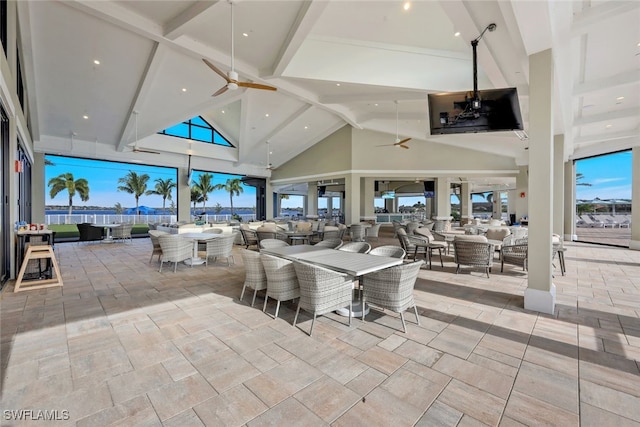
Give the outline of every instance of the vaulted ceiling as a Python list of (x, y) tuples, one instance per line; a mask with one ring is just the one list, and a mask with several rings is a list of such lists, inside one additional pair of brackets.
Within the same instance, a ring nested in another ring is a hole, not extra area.
[[(170, 165), (190, 154), (216, 160), (215, 167), (246, 173), (269, 175), (264, 166), (268, 140), (272, 151), (271, 160), (276, 165), (284, 163), (345, 125), (396, 135), (413, 138), (412, 145), (432, 141), (514, 157), (519, 164), (527, 161), (526, 145), (513, 132), (438, 136), (429, 136), (427, 93), (470, 90), (473, 86), (471, 41), (490, 23), (497, 23), (497, 31), (485, 34), (478, 47), (479, 88), (517, 87), (523, 116), (528, 129), (529, 55), (552, 47), (556, 70), (554, 115), (555, 133), (565, 133), (565, 157), (580, 157), (628, 148), (640, 144), (640, 1), (412, 1), (407, 11), (401, 1), (381, 0), (262, 1), (240, 0), (234, 1), (234, 64), (240, 80), (276, 86), (276, 92), (242, 88), (211, 97), (226, 82), (203, 63), (204, 57), (226, 73), (231, 65), (231, 4), (226, 1), (77, 1), (20, 1), (18, 6), (23, 62), (29, 93), (30, 119), (36, 150), (64, 154), (131, 159), (130, 148), (135, 139), (136, 125), (133, 112), (138, 111), (137, 133), (140, 146), (160, 150), (163, 155), (143, 157)], [(200, 114), (238, 148), (229, 152), (196, 148), (189, 144), (154, 134), (160, 130)]]

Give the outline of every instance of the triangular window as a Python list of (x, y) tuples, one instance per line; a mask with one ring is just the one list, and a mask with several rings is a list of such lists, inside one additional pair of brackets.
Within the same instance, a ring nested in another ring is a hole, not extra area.
[(157, 133), (182, 138), (229, 147), (235, 147), (227, 140), (206, 121), (200, 115), (191, 119), (178, 124)]

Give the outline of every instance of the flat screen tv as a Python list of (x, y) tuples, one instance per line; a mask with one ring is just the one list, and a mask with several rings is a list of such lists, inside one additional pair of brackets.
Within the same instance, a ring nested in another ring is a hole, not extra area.
[(516, 88), (503, 88), (499, 89), (478, 90), (478, 102), (474, 102), (473, 91), (436, 94), (428, 94), (428, 99), (431, 135), (486, 132), (524, 130)]

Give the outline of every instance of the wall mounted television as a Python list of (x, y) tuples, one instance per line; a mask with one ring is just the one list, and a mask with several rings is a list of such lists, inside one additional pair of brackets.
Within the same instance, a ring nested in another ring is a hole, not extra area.
[(478, 102), (474, 101), (473, 91), (436, 94), (428, 94), (428, 100), (431, 135), (486, 132), (524, 130), (516, 88), (503, 88), (499, 89), (478, 90)]

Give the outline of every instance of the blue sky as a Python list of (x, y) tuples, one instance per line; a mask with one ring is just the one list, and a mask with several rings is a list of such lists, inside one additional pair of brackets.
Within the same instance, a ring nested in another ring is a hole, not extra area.
[[(68, 172), (72, 172), (74, 179), (85, 178), (89, 183), (89, 200), (83, 203), (77, 194), (73, 200), (74, 206), (91, 206), (112, 207), (118, 202), (125, 208), (135, 207), (135, 199), (133, 195), (122, 191), (117, 191), (118, 179), (127, 175), (130, 170), (134, 171), (139, 174), (145, 173), (149, 175), (148, 190), (154, 189), (156, 179), (166, 179), (170, 178), (177, 182), (177, 172), (175, 168), (170, 168), (76, 158), (48, 155), (45, 157), (55, 165), (45, 167), (45, 186), (52, 178)], [(253, 207), (255, 203), (255, 187), (245, 186), (243, 192), (238, 196), (234, 196), (234, 207)], [(213, 207), (219, 202), (223, 207), (229, 207), (229, 194), (221, 189), (210, 194), (206, 206)], [(68, 193), (64, 191), (60, 192), (53, 200), (49, 196), (49, 189), (47, 185), (45, 199), (45, 205), (68, 205)], [(141, 196), (139, 204), (155, 208), (162, 208), (162, 197), (151, 195)], [(217, 173), (213, 173), (214, 177), (213, 184), (225, 183), (228, 178), (235, 178), (239, 176)], [(194, 171), (193, 180), (197, 180), (201, 171)], [(177, 200), (175, 191), (172, 200)], [(169, 200), (166, 207), (170, 206)]]
[(576, 173), (582, 173), (585, 177), (579, 182), (590, 183), (592, 186), (576, 186), (576, 199), (585, 199), (589, 200), (597, 197), (601, 199), (631, 199), (632, 167), (632, 155), (631, 151), (626, 151), (615, 153), (576, 161)]

